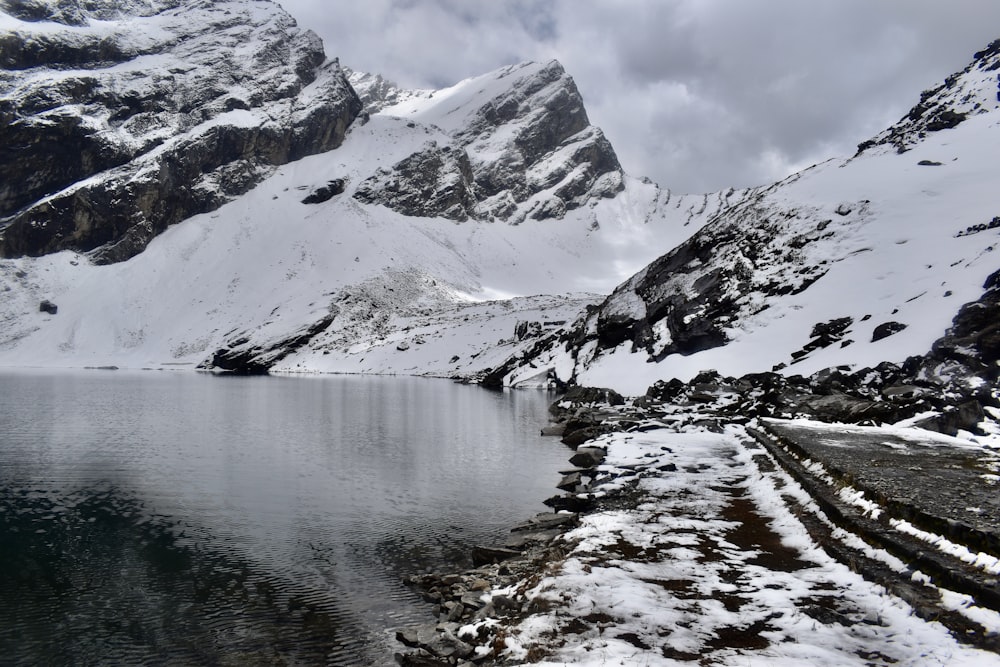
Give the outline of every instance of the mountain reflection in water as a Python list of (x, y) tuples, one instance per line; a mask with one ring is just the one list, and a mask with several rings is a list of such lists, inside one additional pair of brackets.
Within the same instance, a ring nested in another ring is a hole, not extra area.
[(543, 508), (569, 452), (556, 440), (537, 437), (550, 397), (542, 392), (496, 393), (446, 382), (408, 378), (222, 378), (189, 373), (127, 373), (21, 371), (0, 373), (0, 612), (0, 663), (18, 665), (56, 664), (215, 665), (279, 664), (392, 665), (392, 627), (431, 620), (431, 608), (400, 578), (430, 569), (462, 567), (472, 544), (501, 541), (509, 527)]
[(0, 653), (7, 657), (30, 656), (25, 664), (68, 664), (123, 663), (226, 664), (325, 663), (329, 654), (349, 650), (361, 654), (358, 628), (351, 628), (352, 614), (338, 607), (335, 590), (305, 590), (290, 581), (280, 581), (229, 555), (211, 552), (186, 535), (190, 527), (164, 516), (150, 515), (140, 502), (113, 487), (83, 489), (66, 496), (40, 489), (0, 490), (0, 589), (4, 605), (0, 606)]

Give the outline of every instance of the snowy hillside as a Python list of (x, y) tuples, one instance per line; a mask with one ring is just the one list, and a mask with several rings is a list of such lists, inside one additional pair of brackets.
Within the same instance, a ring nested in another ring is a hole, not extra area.
[[(858, 369), (926, 354), (952, 323), (961, 306), (982, 297), (988, 277), (1000, 268), (997, 252), (1000, 232), (1000, 203), (995, 185), (1000, 181), (1000, 113), (997, 106), (1000, 41), (978, 55), (970, 67), (921, 97), (921, 103), (893, 128), (861, 146), (858, 155), (817, 165), (755, 194), (730, 208), (685, 242), (619, 286), (609, 298), (531, 364), (524, 374), (535, 375), (537, 366), (551, 367), (564, 379), (640, 395), (656, 380), (689, 379), (707, 368), (732, 376), (775, 370), (804, 376), (835, 365)], [(516, 383), (520, 376), (516, 371), (506, 381)]]
[[(210, 367), (247, 371), (280, 370), (464, 375), (478, 373), (535, 344), (538, 336), (574, 319), (586, 305), (645, 264), (689, 236), (718, 211), (753, 194), (738, 190), (707, 196), (680, 196), (622, 173), (610, 145), (589, 122), (573, 81), (557, 63), (526, 63), (464, 81), (448, 89), (398, 96), (395, 106), (369, 108), (347, 127), (338, 148), (290, 162), (257, 160), (246, 194), (229, 191), (178, 223), (174, 199), (153, 197), (171, 213), (154, 223), (129, 208), (149, 201), (134, 185), (143, 173), (162, 184), (164, 167), (150, 171), (170, 146), (222, 145), (234, 127), (245, 128), (252, 146), (260, 148), (260, 114), (274, 112), (274, 123), (292, 122), (319, 98), (340, 100), (353, 115), (354, 91), (330, 98), (317, 85), (344, 80), (335, 64), (319, 65), (317, 80), (273, 107), (225, 110), (226, 100), (247, 97), (236, 76), (219, 77), (226, 85), (201, 102), (206, 121), (192, 124), (191, 110), (165, 115), (154, 138), (129, 124), (100, 126), (92, 136), (120, 148), (126, 163), (101, 170), (31, 204), (9, 203), (14, 213), (3, 221), (6, 259), (0, 261), (0, 364), (53, 366)], [(87, 70), (100, 90), (138, 81), (150, 100), (174, 100), (159, 89), (177, 90), (177, 26), (200, 25), (205, 41), (213, 28), (234, 38), (217, 41), (214, 62), (239, 62), (245, 31), (281, 26), (278, 36), (313, 44), (271, 3), (234, 2), (169, 6), (151, 5), (122, 23), (109, 16), (86, 16), (81, 24), (26, 20), (2, 4), (0, 18), (25, 43), (45, 37), (60, 45), (100, 29), (120, 36), (126, 25), (143, 25), (125, 44), (150, 43), (116, 63), (90, 63)], [(3, 73), (5, 104), (24, 107), (33, 98), (28, 92), (84, 73), (41, 63), (22, 70), (8, 63)], [(133, 229), (109, 244), (84, 243), (87, 216), (78, 211), (103, 200), (120, 204)], [(198, 175), (193, 186), (169, 189), (183, 205), (188, 194), (235, 182), (230, 169), (200, 164), (183, 150), (168, 162)], [(77, 102), (53, 109), (99, 125), (113, 116), (95, 96), (82, 108)], [(205, 58), (184, 64), (191, 85), (219, 74)], [(26, 137), (43, 137), (50, 126), (39, 112), (17, 125)], [(14, 239), (37, 239), (30, 253)], [(44, 300), (56, 305), (54, 315), (39, 308)], [(277, 60), (291, 68), (296, 58), (286, 55)], [(241, 148), (231, 169), (246, 163)], [(227, 149), (212, 154), (232, 159)]]

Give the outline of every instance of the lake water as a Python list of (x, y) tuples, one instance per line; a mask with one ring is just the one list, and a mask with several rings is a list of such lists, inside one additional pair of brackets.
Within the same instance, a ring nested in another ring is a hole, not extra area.
[(538, 437), (551, 395), (541, 392), (497, 393), (440, 380), (357, 377), (224, 377), (181, 372), (24, 372), (0, 372), (0, 661), (4, 664), (150, 664), (154, 665), (391, 664), (391, 627), (431, 620), (429, 606), (400, 581), (407, 574), (465, 564), (470, 545), (501, 542), (510, 526), (544, 509), (541, 500), (551, 495), (570, 452), (556, 440)]

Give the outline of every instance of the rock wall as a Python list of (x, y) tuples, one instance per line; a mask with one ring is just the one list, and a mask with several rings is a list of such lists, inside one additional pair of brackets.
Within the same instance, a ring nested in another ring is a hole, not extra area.
[[(118, 262), (135, 255), (168, 226), (196, 214), (210, 211), (254, 186), (276, 165), (337, 147), (362, 106), (336, 62), (326, 63), (321, 41), (313, 33), (298, 29), (293, 19), (272, 3), (194, 3), (186, 5), (177, 2), (77, 3), (68, 1), (54, 4), (6, 3), (0, 8), (25, 22), (0, 40), (0, 254), (6, 257), (44, 254), (66, 249), (92, 253), (96, 262)], [(31, 22), (44, 19), (63, 23), (59, 30)]]
[[(591, 126), (578, 88), (559, 63), (554, 61), (546, 64), (527, 63), (501, 70), (493, 75), (506, 83), (501, 92), (472, 99), (473, 108), (458, 107), (448, 113), (465, 119), (449, 132), (452, 144), (411, 156), (364, 181), (356, 196), (361, 202), (382, 204), (404, 215), (448, 218), (459, 222), (467, 219), (508, 221), (515, 224), (527, 219), (563, 218), (565, 211), (577, 208), (596, 198), (613, 197), (624, 188), (624, 175), (614, 150), (599, 128)], [(395, 102), (416, 98), (433, 99), (433, 93), (400, 91), (377, 76), (354, 74), (372, 111), (379, 111)], [(414, 122), (423, 120), (418, 113)]]

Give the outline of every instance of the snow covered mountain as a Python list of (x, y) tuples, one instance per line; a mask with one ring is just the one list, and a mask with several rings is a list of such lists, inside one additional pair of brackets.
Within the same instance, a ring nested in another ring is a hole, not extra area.
[(37, 255), (67, 249), (90, 253), (96, 263), (119, 262), (136, 254), (169, 225), (212, 209), (252, 188), (277, 165), (338, 146), (362, 106), (336, 63), (326, 61), (319, 37), (296, 27), (294, 20), (271, 2), (182, 2), (178, 0), (18, 2), (4, 0), (0, 5), (0, 206), (3, 256)]
[(680, 243), (722, 209), (757, 195), (752, 190), (683, 197), (623, 173), (611, 145), (589, 121), (577, 88), (558, 63), (525, 63), (477, 77), (440, 91), (402, 91), (375, 76), (351, 73), (366, 109), (335, 61), (326, 61), (318, 41), (270, 2), (0, 2), (0, 110), (4, 114), (0, 235), (0, 365), (220, 368), (248, 372), (271, 370), (467, 375), (484, 372), (532, 345), (661, 253)]
[[(624, 173), (606, 137), (590, 123), (574, 81), (557, 62), (516, 64), (437, 91), (404, 91), (377, 75), (344, 70), (324, 55), (320, 42), (271, 2), (146, 0), (126, 3), (0, 0), (0, 217), (0, 365), (196, 367), (242, 371), (403, 373), (486, 378), (490, 384), (531, 385), (553, 378), (640, 394), (656, 382), (694, 377), (707, 368), (729, 375), (778, 371), (788, 377), (834, 367), (861, 369), (947, 349), (952, 359), (993, 348), (980, 336), (992, 315), (997, 227), (997, 78), (1000, 44), (990, 45), (969, 67), (923, 95), (912, 111), (849, 158), (827, 161), (765, 188), (683, 196)], [(950, 372), (941, 354), (921, 366), (925, 376)]]
[[(563, 380), (640, 395), (655, 382), (678, 378), (685, 382), (708, 368), (730, 376), (774, 371), (806, 376), (834, 366), (848, 372), (946, 349), (952, 352), (923, 364), (923, 379), (948, 377), (959, 360), (985, 354), (987, 374), (995, 375), (996, 278), (1000, 207), (996, 184), (1000, 182), (1000, 112), (998, 92), (1000, 45), (998, 40), (976, 55), (970, 66), (921, 96), (919, 104), (895, 125), (861, 146), (855, 156), (827, 161), (758, 191), (720, 212), (694, 235), (616, 288), (612, 295), (544, 349), (529, 355), (530, 365), (507, 364), (503, 381), (511, 385), (546, 368)], [(945, 331), (963, 328), (955, 318), (965, 303), (982, 320), (958, 345)]]

